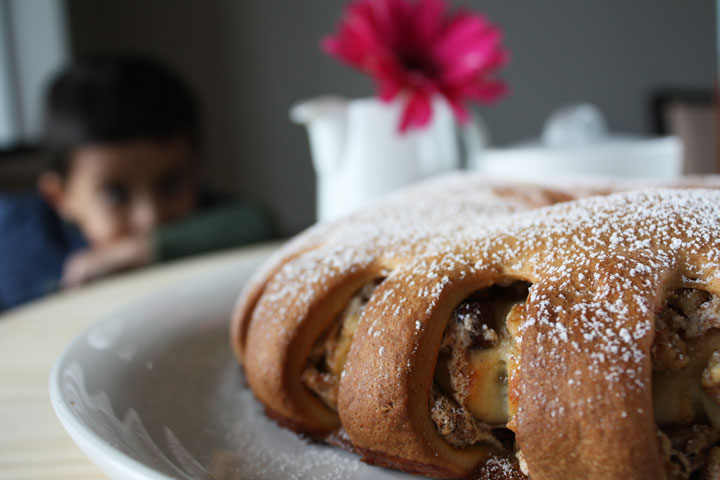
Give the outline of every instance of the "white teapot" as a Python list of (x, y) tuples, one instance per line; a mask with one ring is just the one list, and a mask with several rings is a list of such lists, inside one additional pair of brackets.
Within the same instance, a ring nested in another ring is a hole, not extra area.
[[(374, 98), (350, 100), (336, 96), (323, 96), (310, 100), (302, 101), (291, 107), (290, 116), (293, 121), (307, 126), (312, 157), (317, 177), (317, 213), (319, 222), (327, 221), (357, 209), (379, 195), (435, 174), (461, 168), (461, 148), (458, 142), (457, 128), (451, 109), (444, 100), (438, 97), (432, 101), (433, 115), (430, 124), (423, 128), (400, 133), (398, 127), (403, 108), (402, 102), (397, 101), (386, 103)], [(487, 133), (475, 118), (460, 130), (466, 152), (470, 159), (476, 157), (487, 143)]]

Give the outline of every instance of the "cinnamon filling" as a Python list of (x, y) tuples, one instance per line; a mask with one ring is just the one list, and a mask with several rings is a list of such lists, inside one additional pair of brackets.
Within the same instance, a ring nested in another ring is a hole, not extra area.
[(316, 341), (309, 355), (306, 367), (302, 373), (301, 380), (305, 386), (319, 396), (329, 408), (336, 410), (339, 382), (359, 320), (372, 294), (383, 279), (382, 278), (373, 281), (362, 287), (352, 298), (330, 328), (325, 331)]

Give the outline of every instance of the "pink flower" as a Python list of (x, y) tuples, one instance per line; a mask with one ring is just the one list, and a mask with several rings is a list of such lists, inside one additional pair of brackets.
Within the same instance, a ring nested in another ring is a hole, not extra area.
[(410, 128), (426, 126), (432, 118), (432, 97), (438, 93), (447, 100), (460, 122), (466, 122), (469, 117), (465, 102), (491, 103), (507, 91), (505, 84), (494, 76), (495, 71), (507, 63), (508, 54), (501, 43), (503, 33), (483, 16), (463, 10), (450, 11), (443, 0), (356, 0), (348, 6), (335, 34), (322, 39), (322, 47), (327, 53), (368, 74), (376, 81), (380, 98), (388, 102), (402, 92), (406, 101), (399, 128), (403, 132)]

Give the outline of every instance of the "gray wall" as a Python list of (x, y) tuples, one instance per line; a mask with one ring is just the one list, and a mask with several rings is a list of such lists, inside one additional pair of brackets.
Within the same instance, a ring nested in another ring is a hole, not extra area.
[[(75, 54), (111, 50), (133, 50), (154, 54), (182, 72), (197, 92), (204, 107), (206, 138), (206, 180), (214, 187), (245, 193), (266, 202), (273, 210), (285, 232), (294, 232), (314, 220), (314, 179), (304, 130), (288, 121), (287, 108), (296, 99), (332, 92), (354, 97), (373, 93), (370, 81), (322, 55), (317, 41), (332, 30), (344, 4), (338, 0), (206, 0), (68, 0), (71, 35)], [(711, 88), (715, 70), (715, 21), (713, 0), (608, 0), (602, 1), (540, 0), (476, 0), (455, 3), (483, 10), (505, 30), (513, 61), (503, 74), (513, 88), (510, 96), (495, 106), (481, 111), (497, 143), (503, 144), (537, 134), (547, 113), (559, 104), (583, 100), (593, 101), (606, 113), (612, 130), (643, 133), (649, 130), (649, 96), (658, 88)]]

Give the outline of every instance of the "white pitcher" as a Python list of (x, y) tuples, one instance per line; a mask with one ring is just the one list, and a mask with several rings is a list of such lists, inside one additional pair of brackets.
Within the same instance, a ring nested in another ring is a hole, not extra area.
[[(336, 96), (323, 96), (315, 99), (302, 101), (291, 107), (290, 116), (293, 121), (307, 126), (311, 151), (317, 178), (317, 219), (322, 222), (336, 218), (360, 207), (379, 195), (435, 174), (459, 168), (461, 164), (461, 155), (455, 121), (450, 107), (440, 98), (433, 99), (433, 120), (425, 127), (400, 134), (398, 128), (403, 106), (401, 102), (386, 103), (374, 98), (350, 100)], [(476, 119), (460, 130), (468, 158), (475, 158), (488, 142), (486, 131)]]

